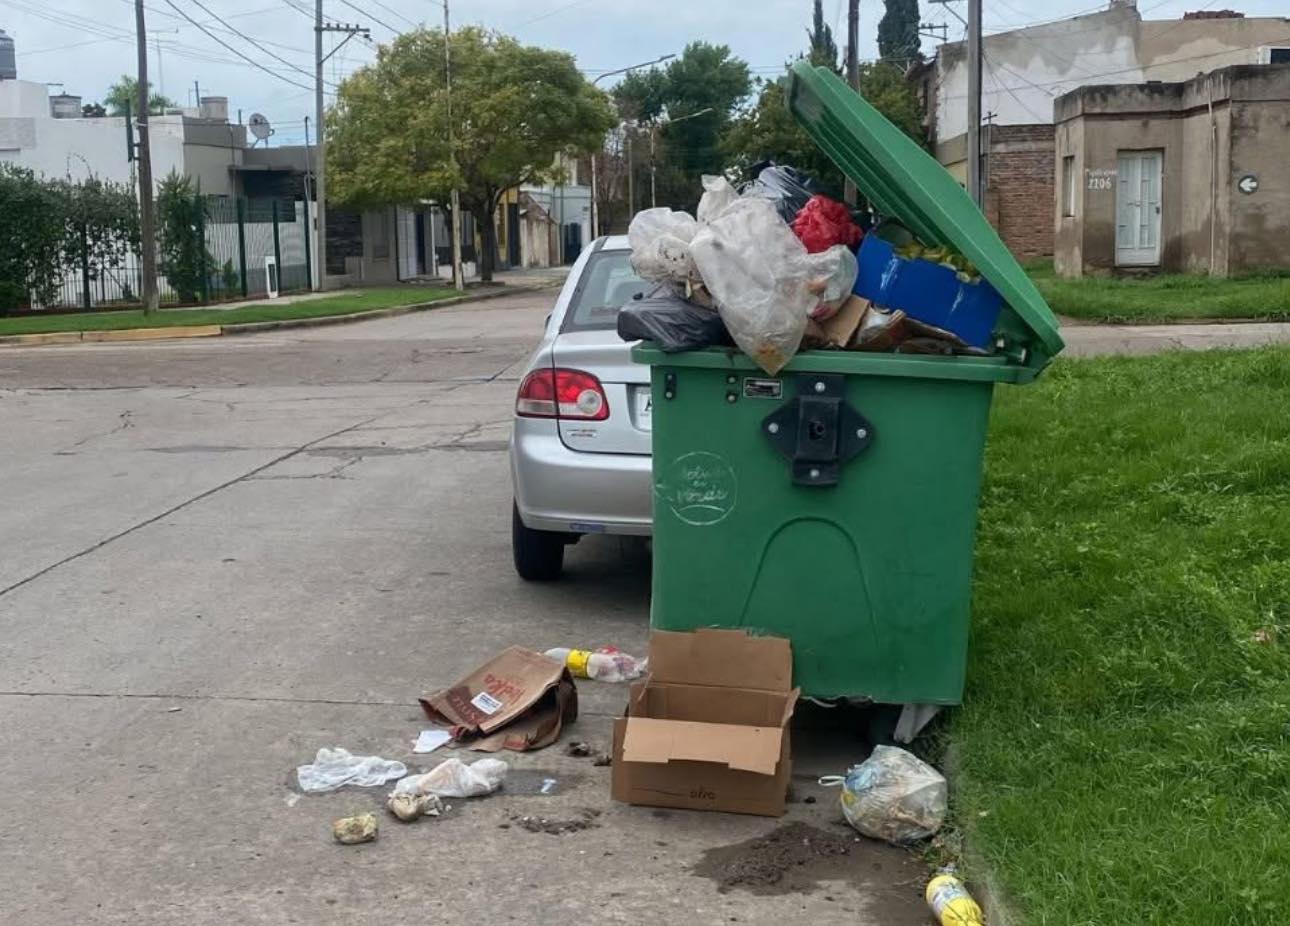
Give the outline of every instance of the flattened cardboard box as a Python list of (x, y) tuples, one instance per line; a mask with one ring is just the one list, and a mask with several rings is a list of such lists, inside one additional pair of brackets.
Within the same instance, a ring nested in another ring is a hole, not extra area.
[(653, 631), (649, 649), (650, 677), (632, 685), (627, 714), (615, 722), (612, 773), (612, 797), (633, 804), (778, 816), (783, 814), (792, 765), (788, 726), (800, 691), (791, 687), (792, 657), (788, 639), (750, 636), (742, 630), (703, 629), (692, 632)]

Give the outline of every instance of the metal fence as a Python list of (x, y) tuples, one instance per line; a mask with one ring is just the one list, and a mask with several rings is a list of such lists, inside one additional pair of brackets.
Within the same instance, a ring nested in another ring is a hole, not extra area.
[[(192, 250), (201, 262), (204, 245), (204, 273), (199, 262), (195, 282), (177, 283), (164, 272), (164, 260), (157, 280), (161, 305), (200, 304), (267, 295), (272, 273), (276, 273), (277, 292), (283, 293), (310, 289), (311, 246), (306, 203), (291, 200), (212, 196), (202, 197), (194, 213)], [(35, 309), (78, 309), (89, 311), (137, 305), (142, 286), (141, 259), (137, 253), (128, 254), (121, 266), (96, 266), (91, 260), (66, 268), (54, 302), (31, 306)]]

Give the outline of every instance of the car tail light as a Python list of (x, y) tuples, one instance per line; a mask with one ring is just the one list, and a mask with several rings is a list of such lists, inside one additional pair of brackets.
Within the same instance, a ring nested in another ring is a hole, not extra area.
[(609, 411), (607, 397), (599, 380), (593, 375), (582, 371), (558, 368), (540, 368), (528, 374), (521, 383), (516, 399), (516, 414), (525, 417), (553, 418), (596, 421), (608, 419)]

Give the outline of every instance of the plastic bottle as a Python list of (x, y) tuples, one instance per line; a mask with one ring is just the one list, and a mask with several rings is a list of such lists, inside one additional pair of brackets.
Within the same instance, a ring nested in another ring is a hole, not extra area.
[(953, 873), (952, 869), (942, 869), (928, 884), (925, 895), (927, 903), (942, 926), (986, 926), (984, 915), (979, 906), (971, 896), (962, 881)]
[(587, 678), (605, 682), (620, 682), (635, 679), (645, 672), (646, 661), (637, 659), (612, 647), (603, 647), (595, 651), (581, 650), (561, 647), (545, 651), (546, 656), (564, 663), (575, 677)]

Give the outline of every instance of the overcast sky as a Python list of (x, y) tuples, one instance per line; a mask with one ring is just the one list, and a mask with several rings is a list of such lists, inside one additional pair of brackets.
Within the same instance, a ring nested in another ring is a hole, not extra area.
[[(453, 25), (479, 24), (515, 35), (526, 43), (571, 51), (589, 76), (674, 52), (695, 39), (727, 44), (761, 76), (777, 76), (784, 62), (804, 49), (812, 0), (452, 0)], [(153, 33), (151, 64), (153, 83), (182, 105), (190, 103), (195, 79), (204, 94), (227, 95), (232, 116), (263, 112), (276, 128), (273, 144), (302, 142), (304, 117), (312, 114), (312, 0), (147, 0), (148, 29)], [(120, 74), (135, 72), (132, 0), (0, 0), (0, 27), (17, 42), (19, 78), (39, 82), (61, 82), (66, 91), (96, 101)], [(366, 24), (378, 43), (419, 22), (442, 23), (442, 5), (432, 0), (324, 0), (328, 19)], [(1096, 9), (1089, 0), (1049, 0), (1042, 4), (1020, 0), (984, 0), (986, 30), (992, 32)], [(1176, 18), (1188, 9), (1233, 7), (1252, 15), (1286, 15), (1283, 0), (1142, 0), (1145, 18)], [(326, 78), (334, 82), (372, 58), (372, 48), (355, 38), (327, 63)], [(876, 29), (883, 5), (876, 0), (861, 0), (861, 58), (876, 56)], [(924, 0), (921, 15), (926, 22), (948, 23), (951, 41), (962, 37), (963, 27), (949, 11)], [(824, 0), (824, 10), (840, 48), (845, 44), (845, 2)], [(280, 75), (275, 77), (238, 58), (240, 52)], [(210, 36), (176, 12), (176, 8), (209, 30)], [(232, 31), (240, 31), (263, 46), (263, 51)], [(965, 14), (963, 0), (953, 0), (952, 7)], [(937, 42), (926, 38), (923, 48), (930, 53)]]

